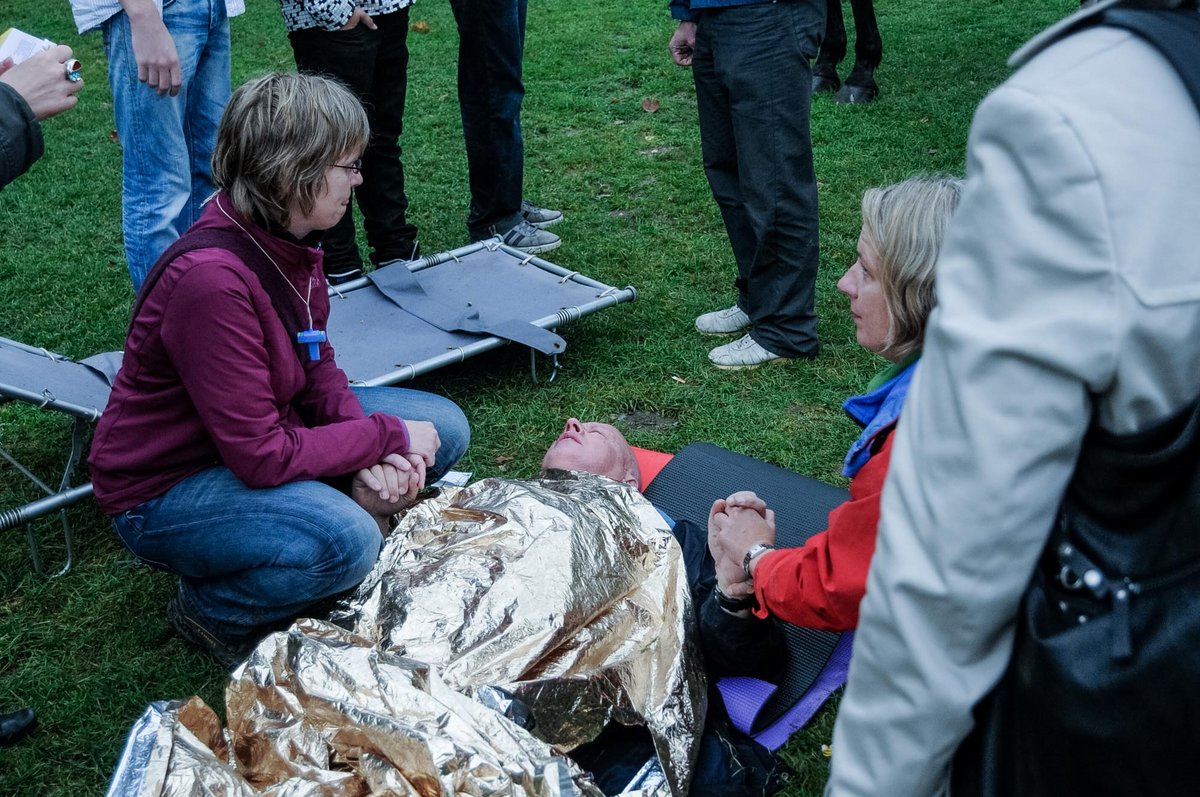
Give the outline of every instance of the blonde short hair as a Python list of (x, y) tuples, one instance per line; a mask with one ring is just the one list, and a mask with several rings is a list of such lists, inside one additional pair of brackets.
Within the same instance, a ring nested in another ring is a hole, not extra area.
[(944, 175), (919, 175), (889, 186), (869, 189), (863, 196), (862, 205), (863, 231), (874, 245), (880, 257), (880, 282), (889, 315), (889, 328), (883, 351), (891, 358), (902, 357), (921, 347), (928, 318), (935, 304), (934, 271), (948, 224), (961, 196), (962, 180)]
[(213, 160), (213, 181), (228, 192), (236, 208), (262, 226), (272, 223), (286, 228), (293, 201), (305, 213), (312, 211), (316, 198), (323, 189), (328, 168), (342, 158), (355, 157), (365, 149), (369, 135), (368, 120), (359, 100), (346, 86), (331, 78), (311, 74), (275, 73), (252, 79), (234, 91), (220, 122)]

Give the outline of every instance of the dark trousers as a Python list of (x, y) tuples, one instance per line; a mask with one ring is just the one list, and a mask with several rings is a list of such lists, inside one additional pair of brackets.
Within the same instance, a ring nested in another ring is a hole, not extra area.
[(687, 520), (681, 520), (671, 530), (681, 548), (690, 592), (697, 615), (699, 636), (705, 659), (705, 669), (712, 679), (729, 676), (750, 676), (774, 682), (782, 676), (787, 657), (784, 636), (778, 620), (771, 618), (765, 620), (731, 615), (719, 607), (714, 591), (717, 583), (714, 561), (708, 546), (706, 528)]
[(506, 232), (521, 221), (520, 208), (523, 191), (523, 144), (520, 121), (520, 111), (524, 93), (521, 76), (527, 0), (449, 0), (459, 31), (458, 91), (468, 165), (469, 183), (471, 197), (467, 221), (469, 236), (475, 240)]
[[(883, 45), (873, 7), (874, 0), (850, 0), (855, 30), (855, 67), (873, 71), (882, 61)], [(836, 75), (836, 67), (846, 56), (848, 41), (841, 0), (828, 0), (825, 34), (816, 63), (816, 68), (819, 72), (823, 66), (829, 67)]]
[[(350, 87), (363, 102), (370, 124), (370, 139), (362, 159), (362, 183), (355, 191), (371, 253), (369, 258), (376, 265), (398, 259), (408, 259), (413, 255), (417, 229), (406, 221), (408, 202), (404, 189), (405, 179), (399, 140), (402, 131), (407, 82), (408, 50), (406, 45), (409, 20), (408, 8), (374, 17), (377, 31), (360, 24), (348, 31), (328, 31), (313, 28), (288, 34), (299, 70), (333, 76)], [(340, 222), (323, 237), (327, 275), (363, 266), (356, 241), (352, 211), (348, 208)]]
[(772, 353), (790, 357), (815, 355), (818, 349), (814, 295), (818, 263), (818, 205), (809, 126), (812, 58), (816, 55), (825, 24), (824, 0), (796, 0), (703, 10), (699, 13), (693, 63), (704, 164), (712, 193), (720, 209), (738, 268), (738, 305), (750, 316), (752, 338)]

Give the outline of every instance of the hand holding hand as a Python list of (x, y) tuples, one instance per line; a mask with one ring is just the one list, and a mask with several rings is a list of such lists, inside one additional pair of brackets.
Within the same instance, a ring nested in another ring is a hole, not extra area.
[(73, 57), (71, 48), (65, 45), (57, 45), (32, 56), (17, 66), (9, 58), (0, 64), (0, 80), (15, 89), (28, 104), (39, 121), (74, 107), (78, 101), (75, 95), (84, 85), (83, 80), (73, 81), (68, 79), (64, 63)]
[(440, 439), (435, 425), (426, 421), (415, 421), (405, 420), (409, 436), (408, 454), (416, 455), (422, 459), (426, 467), (430, 467), (434, 464), (436, 452), (440, 447)]
[(390, 517), (410, 504), (419, 488), (413, 489), (411, 476), (412, 468), (408, 462), (402, 460), (404, 468), (397, 468), (393, 461), (388, 461), (385, 457), (385, 461), (359, 471), (353, 477), (351, 487), (351, 498), (374, 517), (384, 535), (388, 533)]
[(765, 501), (752, 491), (737, 491), (724, 500), (726, 505), (729, 508), (737, 507), (751, 510), (758, 513), (765, 518), (768, 510)]
[(672, 58), (676, 64), (682, 67), (690, 67), (692, 63), (696, 36), (696, 22), (681, 21), (670, 40), (669, 48)]
[(756, 542), (774, 544), (776, 533), (774, 512), (752, 493), (735, 493), (731, 498), (715, 501), (709, 516), (708, 537), (710, 550), (716, 563), (716, 573), (719, 587), (728, 597), (742, 597), (753, 592), (752, 580), (747, 578), (743, 566), (744, 555)]

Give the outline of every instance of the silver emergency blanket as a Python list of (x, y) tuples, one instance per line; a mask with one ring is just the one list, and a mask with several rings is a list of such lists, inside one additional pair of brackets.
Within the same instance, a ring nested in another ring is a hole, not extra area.
[[(562, 473), (562, 477), (523, 481), (488, 479), (444, 493), (409, 510), (386, 543), (377, 565), (358, 590), (335, 609), (328, 622), (304, 620), (262, 642), (226, 690), (228, 730), (197, 699), (162, 712), (153, 734), (142, 728), (140, 751), (132, 735), (109, 794), (166, 795), (212, 794), (340, 797), (354, 795), (503, 795), (545, 797), (601, 794), (563, 753), (596, 737), (608, 721), (645, 725), (652, 735), (665, 778), (632, 794), (685, 796), (705, 711), (705, 680), (689, 629), (694, 627), (680, 552), (659, 513), (634, 490), (601, 477)], [(117, 781), (134, 759), (157, 762), (156, 777)]]

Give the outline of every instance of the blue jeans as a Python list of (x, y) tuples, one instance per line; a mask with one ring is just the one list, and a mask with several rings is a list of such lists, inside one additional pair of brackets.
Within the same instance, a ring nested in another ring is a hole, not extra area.
[(468, 163), (468, 173), (471, 198), (467, 222), (470, 239), (477, 240), (504, 233), (522, 221), (520, 210), (523, 188), (523, 142), (519, 114), (525, 90), (521, 79), (527, 0), (450, 0), (460, 39), (458, 74), (458, 91)]
[(139, 289), (147, 273), (166, 248), (199, 218), (202, 204), (215, 190), (210, 171), (218, 123), (230, 94), (230, 35), (224, 0), (164, 0), (163, 19), (181, 61), (182, 85), (177, 97), (161, 96), (139, 80), (129, 18), (122, 10), (102, 24), (103, 44), (108, 58), (116, 127), (123, 151), (122, 215), (126, 256), (135, 294)]
[[(342, 491), (321, 481), (302, 481), (264, 489), (248, 488), (224, 466), (214, 466), (182, 481), (165, 494), (114, 517), (114, 528), (126, 546), (144, 563), (180, 575), (179, 599), (186, 613), (229, 644), (251, 643), (270, 631), (284, 625), (314, 603), (354, 587), (369, 573), (383, 543), (375, 520)], [(354, 388), (366, 413), (386, 412), (409, 419), (431, 421), (437, 426), (442, 444), (428, 479), (431, 483), (454, 464), (468, 446), (469, 430), (465, 417), (453, 401), (405, 388)]]

